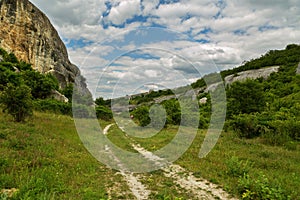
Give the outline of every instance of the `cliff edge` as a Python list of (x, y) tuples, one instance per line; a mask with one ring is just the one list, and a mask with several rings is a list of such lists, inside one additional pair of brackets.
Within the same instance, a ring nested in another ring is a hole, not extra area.
[(16, 55), (18, 59), (26, 62), (32, 64), (32, 68), (42, 73), (52, 73), (58, 80), (61, 88), (65, 87), (70, 83), (74, 83), (76, 77), (79, 77), (80, 87), (84, 93), (89, 93), (84, 79), (80, 74), (78, 67), (69, 62), (67, 50), (65, 46), (54, 27), (44, 13), (43, 13), (28, 0), (0, 0), (0, 46), (8, 52), (12, 52)]

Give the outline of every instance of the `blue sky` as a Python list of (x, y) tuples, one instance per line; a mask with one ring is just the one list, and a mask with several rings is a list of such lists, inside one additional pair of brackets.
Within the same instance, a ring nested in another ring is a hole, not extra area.
[(241, 1), (233, 0), (115, 0), (109, 1), (97, 0), (82, 1), (78, 0), (54, 0), (50, 1), (30, 0), (48, 16), (65, 43), (68, 49), (70, 60), (79, 67), (87, 80), (88, 86), (94, 96), (115, 97), (155, 89), (174, 87), (187, 84), (207, 73), (238, 66), (245, 60), (258, 57), (271, 49), (281, 49), (290, 43), (300, 43), (300, 10), (298, 0), (266, 0), (262, 1), (248, 0)]

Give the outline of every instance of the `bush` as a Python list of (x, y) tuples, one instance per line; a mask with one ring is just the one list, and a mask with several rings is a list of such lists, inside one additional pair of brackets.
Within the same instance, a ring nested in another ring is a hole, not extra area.
[(73, 84), (68, 84), (61, 92), (64, 96), (68, 98), (69, 102), (72, 102), (73, 90), (74, 87)]
[(200, 112), (199, 123), (198, 128), (203, 129), (207, 129), (209, 126), (209, 118), (204, 117), (206, 116), (201, 115), (201, 114)]
[(300, 126), (300, 122), (296, 120), (292, 119), (287, 119), (289, 120), (275, 120), (268, 122), (269, 127), (270, 129), (262, 135), (267, 143), (273, 145), (283, 145), (287, 143), (292, 140), (300, 140), (300, 132), (299, 134)]
[(143, 127), (148, 125), (151, 121), (150, 117), (149, 116), (149, 107), (145, 106), (142, 106), (137, 108), (131, 113), (134, 117), (134, 119), (136, 119), (138, 121), (139, 125)]
[(259, 126), (259, 122), (257, 116), (253, 114), (252, 115), (246, 114), (239, 114), (241, 115), (234, 116), (230, 123), (232, 127), (236, 132), (239, 137), (246, 138), (251, 138), (255, 137), (260, 136), (264, 127), (260, 125)]
[(248, 174), (252, 166), (252, 165), (248, 160), (244, 162), (237, 157), (236, 156), (232, 156), (231, 158), (226, 161), (227, 170), (227, 174), (234, 177), (239, 177), (245, 175), (243, 174)]
[(250, 177), (248, 174), (244, 174), (244, 176), (241, 176), (238, 181), (238, 190), (243, 200), (244, 199), (250, 200), (254, 199), (271, 200), (269, 199), (284, 200), (291, 199), (290, 196), (286, 195), (282, 188), (281, 187), (272, 185), (269, 181), (265, 176), (266, 175), (260, 174), (256, 178)]
[(9, 84), (8, 85), (1, 94), (0, 97), (0, 102), (4, 107), (4, 112), (5, 110), (8, 114), (12, 115), (16, 122), (21, 122), (25, 121), (26, 118), (32, 115), (32, 107), (33, 109), (32, 102), (31, 90), (28, 86), (24, 85), (16, 86)]
[(112, 111), (108, 108), (104, 106), (97, 106), (95, 110), (96, 110), (96, 114), (97, 118), (108, 121), (109, 119), (110, 121), (113, 117)]
[(259, 112), (264, 110), (266, 105), (265, 100), (265, 95), (262, 84), (255, 80), (247, 79), (249, 80), (247, 80), (243, 82), (235, 82), (231, 84), (227, 92), (228, 105), (228, 109), (227, 113), (228, 117), (232, 117), (233, 115), (242, 114), (247, 114)]
[(58, 101), (54, 99), (40, 99), (34, 101), (34, 109), (40, 111), (48, 111), (53, 112), (59, 114), (72, 115), (72, 106), (70, 103), (66, 103), (59, 101)]
[(14, 85), (20, 85), (22, 79), (20, 75), (12, 71), (6, 69), (2, 66), (0, 64), (0, 91), (5, 89), (4, 88), (8, 85), (6, 84), (10, 83)]
[(180, 105), (178, 101), (179, 100), (173, 99), (169, 99), (171, 100), (164, 101), (162, 104), (164, 107), (166, 111), (167, 115), (167, 121), (166, 119), (167, 124), (180, 125), (181, 119), (181, 110)]
[(99, 106), (101, 106), (102, 104), (102, 106), (106, 105), (106, 101), (102, 98), (104, 97), (99, 97), (95, 100), (95, 104)]
[(72, 107), (73, 117), (76, 118), (92, 118), (97, 116), (93, 116), (94, 110), (94, 108), (90, 106), (88, 106), (81, 104), (75, 104), (73, 103)]
[(32, 96), (35, 98), (44, 99), (50, 96), (52, 90), (58, 90), (58, 83), (56, 79), (51, 75), (50, 74), (46, 75), (40, 73), (35, 71), (24, 71), (22, 74), (22, 76), (26, 85), (28, 85), (31, 89)]

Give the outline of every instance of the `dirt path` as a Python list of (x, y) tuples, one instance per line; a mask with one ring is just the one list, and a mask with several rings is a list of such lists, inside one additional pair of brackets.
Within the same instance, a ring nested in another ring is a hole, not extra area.
[[(122, 170), (120, 170), (119, 174), (121, 174), (126, 182), (133, 195), (139, 200), (149, 199), (148, 198), (149, 194), (150, 196), (151, 191), (147, 190), (145, 186), (141, 183), (140, 178), (138, 175), (133, 173), (127, 172), (125, 168), (121, 162), (116, 155), (112, 152), (108, 146), (107, 147), (106, 145), (105, 150), (108, 154), (114, 161), (118, 165), (120, 169), (124, 169)], [(106, 135), (113, 124), (110, 124), (105, 127), (103, 131), (103, 134)]]
[[(230, 195), (217, 185), (214, 184), (204, 179), (197, 178), (193, 176), (191, 172), (187, 172), (185, 169), (178, 165), (175, 164), (171, 164), (167, 167), (161, 169), (164, 171), (164, 175), (167, 177), (174, 179), (175, 182), (180, 185), (180, 187), (192, 193), (198, 199), (234, 199), (236, 198), (231, 198)], [(161, 158), (146, 150), (138, 145), (132, 145), (134, 149), (144, 156), (146, 158), (154, 162), (156, 165), (161, 166), (166, 162)]]
[[(217, 185), (212, 183), (207, 180), (193, 176), (193, 174), (180, 166), (175, 164), (170, 163), (169, 166), (161, 169), (164, 172), (164, 176), (170, 178), (174, 179), (174, 182), (178, 184), (182, 188), (188, 191), (194, 195), (198, 199), (220, 199), (225, 200), (229, 199), (234, 200), (230, 195)], [(150, 195), (151, 191), (147, 190), (145, 186), (140, 182), (138, 177), (132, 173), (120, 172), (123, 176), (127, 182), (130, 189), (136, 197), (138, 199), (146, 199)], [(144, 157), (154, 163), (158, 166), (165, 166), (166, 162), (165, 160), (155, 155), (151, 152), (145, 149), (138, 144), (132, 144), (132, 147)], [(111, 124), (104, 128), (104, 134), (107, 134), (108, 130), (114, 124)], [(118, 160), (117, 157), (113, 159)]]

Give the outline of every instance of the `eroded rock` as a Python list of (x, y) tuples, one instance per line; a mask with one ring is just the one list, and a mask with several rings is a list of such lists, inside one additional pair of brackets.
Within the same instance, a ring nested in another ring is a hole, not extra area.
[[(69, 83), (74, 83), (76, 77), (81, 75), (79, 69), (69, 61), (67, 50), (54, 27), (44, 13), (43, 13), (28, 0), (0, 0), (0, 46), (7, 51), (15, 54), (17, 58), (31, 64), (34, 69), (42, 73), (52, 73), (59, 81), (60, 87), (62, 88), (66, 87)], [(82, 88), (84, 93), (89, 93), (83, 78), (81, 78), (80, 88)]]

